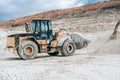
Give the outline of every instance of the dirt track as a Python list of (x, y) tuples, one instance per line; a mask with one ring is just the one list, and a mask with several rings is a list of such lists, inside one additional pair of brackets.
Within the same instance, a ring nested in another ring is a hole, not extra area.
[(92, 56), (84, 54), (78, 55), (76, 53), (76, 55), (68, 57), (51, 57), (43, 55), (38, 57), (37, 59), (33, 60), (24, 61), (19, 59), (18, 57), (14, 56), (9, 56), (1, 60), (0, 61), (0, 79), (7, 80), (29, 80), (27, 79), (34, 80), (70, 80), (106, 80), (119, 80), (120, 68), (120, 55), (116, 55), (98, 56)]

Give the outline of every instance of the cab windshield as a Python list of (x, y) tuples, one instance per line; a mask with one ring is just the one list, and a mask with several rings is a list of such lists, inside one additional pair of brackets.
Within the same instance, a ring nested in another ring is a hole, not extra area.
[(49, 28), (51, 31), (50, 24), (48, 21), (33, 21), (32, 24), (32, 28), (33, 32), (41, 32), (39, 31), (43, 32), (47, 32)]

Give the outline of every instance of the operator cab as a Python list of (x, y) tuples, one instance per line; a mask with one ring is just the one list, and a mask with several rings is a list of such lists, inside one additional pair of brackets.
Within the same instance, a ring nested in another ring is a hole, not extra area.
[[(48, 40), (48, 39), (52, 40), (53, 38), (53, 32), (51, 26), (51, 21), (49, 20), (34, 20), (32, 21), (31, 30), (30, 31), (34, 33), (35, 34), (33, 34), (36, 39), (39, 40), (37, 39), (44, 40)], [(27, 31), (27, 30), (26, 29), (26, 31)]]

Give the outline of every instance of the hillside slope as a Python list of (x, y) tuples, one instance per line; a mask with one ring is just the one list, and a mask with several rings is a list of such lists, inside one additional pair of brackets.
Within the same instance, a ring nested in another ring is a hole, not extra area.
[[(25, 22), (29, 22), (34, 19), (47, 19), (45, 18), (50, 19), (54, 20), (52, 21), (57, 20), (71, 18), (80, 18), (84, 16), (94, 15), (94, 11), (102, 9), (105, 10), (105, 9), (116, 8), (119, 10), (120, 10), (120, 1), (110, 1), (108, 2), (98, 3), (93, 5), (89, 5), (81, 7), (74, 8), (62, 10), (58, 10), (46, 12), (42, 13), (29, 16), (28, 16), (14, 20), (9, 21), (1, 23), (0, 22), (0, 26), (4, 26), (7, 27), (12, 26), (14, 27), (24, 25)], [(92, 10), (92, 14), (91, 12)]]

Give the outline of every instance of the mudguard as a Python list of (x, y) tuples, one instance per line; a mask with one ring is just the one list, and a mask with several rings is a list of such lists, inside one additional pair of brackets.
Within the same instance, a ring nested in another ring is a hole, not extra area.
[(63, 45), (66, 40), (71, 39), (67, 37), (63, 38), (62, 37), (59, 41), (57, 46), (59, 47)]

